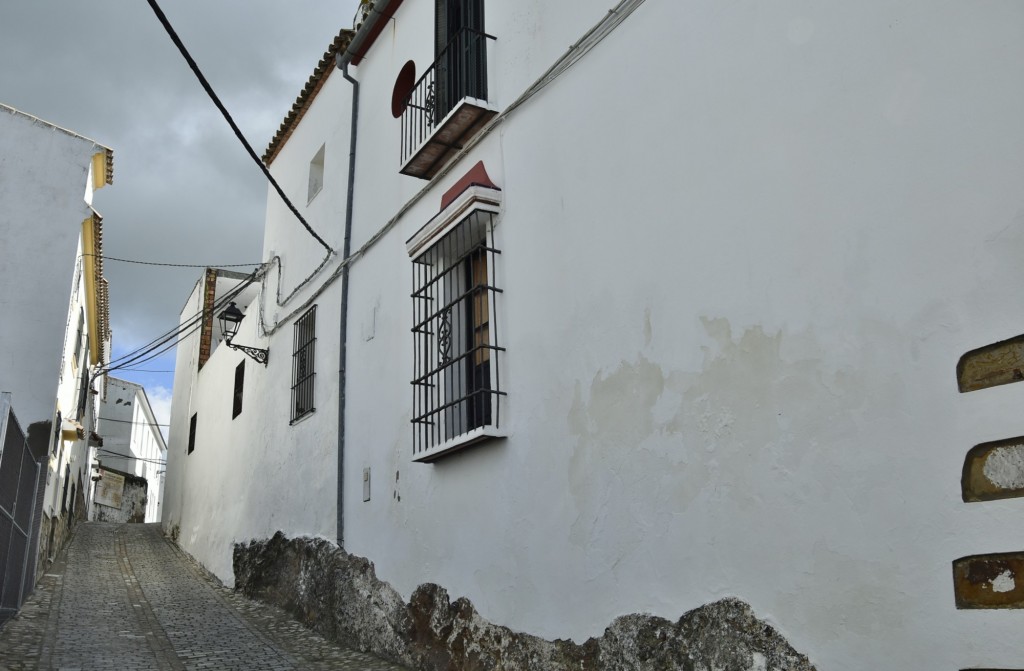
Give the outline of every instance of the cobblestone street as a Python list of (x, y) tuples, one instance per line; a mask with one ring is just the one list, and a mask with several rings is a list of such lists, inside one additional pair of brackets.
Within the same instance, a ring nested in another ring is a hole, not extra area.
[(401, 667), (329, 642), (294, 621), (288, 614), (222, 587), (184, 553), (163, 536), (159, 525), (91, 523), (78, 526), (65, 558), (49, 570), (18, 616), (0, 629), (0, 671), (37, 669), (106, 670), (244, 669), (249, 670), (320, 669), (401, 671)]

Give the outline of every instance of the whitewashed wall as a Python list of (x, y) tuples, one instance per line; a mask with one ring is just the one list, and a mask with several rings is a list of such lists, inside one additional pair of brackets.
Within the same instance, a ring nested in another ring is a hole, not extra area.
[(5, 251), (0, 276), (0, 389), (13, 392), (13, 404), (24, 426), (52, 419), (67, 325), (69, 301), (82, 222), (91, 214), (92, 189), (90, 170), (92, 156), (104, 149), (89, 140), (0, 104), (0, 204), (0, 249)]
[[(584, 59), (506, 120), (352, 267), (345, 494), (345, 549), (368, 558), (405, 595), (428, 580), (471, 599), (484, 617), (529, 633), (580, 640), (598, 633), (617, 615), (644, 610), (668, 617), (729, 594), (747, 601), (822, 669), (1010, 667), (1018, 663), (1022, 612), (956, 611), (949, 563), (962, 555), (1020, 549), (1019, 505), (1012, 500), (971, 505), (960, 502), (959, 479), (965, 453), (978, 442), (1020, 434), (1024, 384), (960, 395), (954, 369), (962, 352), (1023, 332), (1020, 258), (1024, 241), (1024, 10), (1018, 2), (781, 3), (649, 2)], [(511, 436), (426, 465), (411, 463), (411, 276), (404, 241), (438, 211), (441, 193), (480, 159), (504, 194), (498, 230), (501, 340), (509, 347), (502, 376)], [(230, 542), (274, 533), (330, 535), (336, 418), (330, 406), (294, 428), (286, 423), (289, 327), (270, 339), (271, 367), (250, 378), (265, 412), (229, 422), (231, 372), (240, 355), (221, 347), (203, 370), (191, 403), (226, 417), (208, 430), (215, 444), (190, 456), (179, 505), (183, 543), (223, 578), (230, 579)], [(354, 249), (363, 244), (426, 183), (398, 175), (398, 123), (389, 113), (397, 70), (412, 57), (420, 74), (432, 56), (431, 2), (407, 0), (354, 75), (362, 81)], [(488, 3), (487, 30), (497, 37), (490, 85), (501, 110), (609, 8), (598, 3)], [(344, 179), (333, 148), (347, 127), (347, 83), (334, 74), (272, 167), (293, 193), (305, 195), (307, 162), (327, 139), (326, 216), (311, 223), (339, 245)], [(286, 286), (320, 257), (271, 197), (266, 249), (284, 253)], [(319, 298), (317, 389), (336, 403), (337, 283)], [(372, 499), (362, 502), (361, 469), (371, 468)]]
[(159, 522), (161, 509), (167, 449), (142, 385), (111, 377), (108, 383), (108, 393), (100, 407), (98, 429), (104, 440), (103, 449), (96, 452), (104, 466), (145, 478), (147, 483), (145, 523)]
[[(259, 302), (264, 301), (268, 326), (311, 296), (306, 290), (282, 308), (276, 307), (277, 269), (270, 273), (268, 288), (258, 296), (255, 284), (236, 301), (246, 314), (234, 343), (270, 349), (267, 367), (220, 344), (198, 374), (199, 333), (178, 341), (172, 408), (163, 522), (166, 530), (177, 533), (183, 547), (228, 584), (232, 584), (231, 551), (233, 543), (269, 536), (281, 528), (297, 534), (336, 538), (336, 523), (339, 284), (334, 285), (317, 298), (314, 413), (290, 425), (293, 321), (287, 321), (270, 337), (257, 335)], [(341, 244), (340, 231), (332, 232), (329, 212), (337, 211), (335, 187), (326, 186), (306, 210), (307, 220), (337, 246)], [(291, 280), (301, 269), (306, 276), (320, 262), (323, 253), (314, 247), (305, 250), (283, 251), (283, 296), (292, 292), (298, 280)], [(281, 240), (302, 240), (293, 219), (275, 216), (268, 213), (268, 236), (284, 227)], [(245, 360), (243, 412), (232, 420), (232, 404), (235, 367)], [(202, 279), (181, 312), (183, 322), (200, 311)], [(198, 414), (195, 451), (187, 453), (191, 415)], [(338, 156), (332, 151), (325, 162), (325, 172), (333, 184)], [(218, 298), (239, 284), (238, 279), (220, 279), (217, 288)], [(306, 171), (300, 181), (287, 185), (306, 200)], [(324, 140), (317, 135), (316, 146), (297, 160), (306, 166)], [(220, 339), (219, 326), (214, 325), (214, 343)], [(318, 206), (328, 213), (312, 214)]]
[[(81, 262), (82, 244), (79, 238), (73, 284), (66, 306), (66, 331), (59, 366), (60, 371), (55, 396), (55, 412), (61, 412), (62, 425), (68, 426), (63, 420), (79, 419), (85, 433), (85, 438), (70, 440), (51, 436), (51, 445), (47, 463), (47, 483), (44, 495), (43, 512), (52, 518), (62, 514), (66, 488), (68, 501), (72, 499), (71, 484), (77, 489), (80, 481), (84, 491), (87, 510), (91, 499), (91, 467), (92, 449), (88, 443), (89, 433), (96, 428), (98, 397), (87, 392), (84, 415), (78, 418), (78, 408), (83, 366), (90, 366), (88, 350), (89, 322), (86, 306), (86, 284)], [(99, 391), (103, 389), (102, 378), (90, 381), (90, 387)], [(78, 333), (78, 322), (80, 315), (84, 317), (82, 333)]]
[[(13, 392), (13, 405), (24, 427), (53, 420), (58, 410), (65, 417), (76, 416), (80, 366), (88, 364), (72, 360), (83, 341), (75, 340), (79, 314), (85, 304), (85, 281), (82, 275), (82, 222), (92, 216), (93, 185), (92, 160), (95, 154), (108, 151), (93, 141), (6, 106), (0, 105), (0, 249), (6, 253), (0, 267), (0, 389)], [(49, 458), (43, 509), (48, 516), (59, 515), (68, 470), (76, 492), (80, 481), (88, 505), (90, 449), (86, 440), (74, 440), (54, 445)], [(86, 429), (95, 426), (94, 397), (87, 398)]]

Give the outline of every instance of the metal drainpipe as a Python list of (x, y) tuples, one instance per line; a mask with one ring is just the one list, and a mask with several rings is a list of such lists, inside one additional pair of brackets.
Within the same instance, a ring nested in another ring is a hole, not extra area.
[[(370, 12), (344, 52), (336, 54), (336, 67), (342, 70), (344, 78), (353, 85), (347, 199), (342, 260), (347, 260), (351, 252), (351, 236), (353, 217), (353, 206), (359, 94), (359, 82), (348, 74), (348, 66), (358, 50), (365, 41), (382, 15), (379, 5), (383, 6), (388, 0), (374, 0), (371, 5)], [(340, 548), (344, 549), (344, 479), (346, 386), (349, 277), (349, 265), (342, 267), (342, 293), (340, 311), (339, 386), (338, 439), (337, 493), (337, 541)]]
[[(349, 266), (346, 262), (342, 269), (342, 292), (340, 310), (339, 394), (338, 425), (337, 510), (337, 541), (340, 548), (344, 549), (344, 469), (345, 448), (346, 374), (349, 280)], [(353, 217), (353, 206), (358, 119), (359, 82), (348, 74), (348, 62), (338, 59), (345, 79), (353, 85), (347, 194), (343, 251), (342, 260), (348, 260), (351, 250), (351, 237)]]

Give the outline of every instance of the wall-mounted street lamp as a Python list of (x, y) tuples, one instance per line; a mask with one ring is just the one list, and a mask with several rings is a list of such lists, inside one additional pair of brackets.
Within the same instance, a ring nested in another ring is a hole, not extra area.
[(226, 345), (231, 348), (245, 353), (259, 363), (266, 365), (268, 364), (269, 350), (240, 345), (232, 344), (232, 339), (237, 333), (239, 325), (245, 315), (237, 307), (235, 303), (231, 302), (228, 307), (224, 309), (218, 317)]

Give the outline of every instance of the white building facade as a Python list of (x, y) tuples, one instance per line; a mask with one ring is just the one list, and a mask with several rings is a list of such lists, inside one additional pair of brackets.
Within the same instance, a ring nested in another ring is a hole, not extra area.
[[(963, 588), (952, 563), (974, 555), (1024, 551), (1014, 525), (1020, 514), (1020, 386), (1020, 352), (1002, 343), (1022, 334), (1019, 249), (1024, 242), (1024, 9), (1019, 3), (817, 3), (623, 2), (613, 8), (591, 2), (519, 3), (378, 0), (357, 33), (334, 42), (265, 156), (286, 194), (333, 254), (305, 231), (273, 191), (268, 198), (263, 271), (250, 280), (208, 270), (181, 315), (202, 325), (179, 342), (163, 522), (201, 562), (230, 584), (232, 544), (275, 534), (323, 536), (374, 562), (377, 574), (407, 598), (420, 583), (434, 582), (469, 598), (487, 620), (548, 638), (587, 639), (622, 614), (647, 612), (670, 618), (726, 595), (741, 598), (822, 669), (1011, 667), (1020, 663), (1022, 610), (984, 610), (1000, 599), (1024, 599), (1024, 580), (1012, 566)], [(269, 350), (266, 366), (218, 342), (216, 316), (232, 300), (247, 314), (233, 342)], [(1005, 441), (985, 480), (1003, 494), (971, 498), (971, 447)], [(356, 85), (332, 65), (338, 55)]]
[[(126, 380), (111, 377), (107, 379), (107, 392), (99, 408), (98, 431), (103, 438), (103, 445), (95, 451), (101, 470), (107, 468), (145, 478), (147, 486), (144, 522), (153, 523), (160, 521), (167, 450), (166, 443), (143, 386)], [(93, 506), (100, 505), (94, 501)]]
[(92, 207), (94, 192), (113, 181), (113, 151), (96, 142), (5, 105), (0, 105), (0, 244), (4, 257), (0, 270), (3, 317), (0, 321), (0, 389), (11, 392), (15, 410), (28, 431), (30, 443), (37, 443), (46, 458), (46, 489), (41, 503), (42, 521), (39, 554), (41, 562), (54, 556), (74, 521), (85, 517), (89, 504), (91, 447), (100, 441), (96, 429), (96, 409), (104, 389), (103, 378), (95, 371), (110, 359), (108, 287), (103, 274), (102, 244), (103, 236), (102, 218)]

